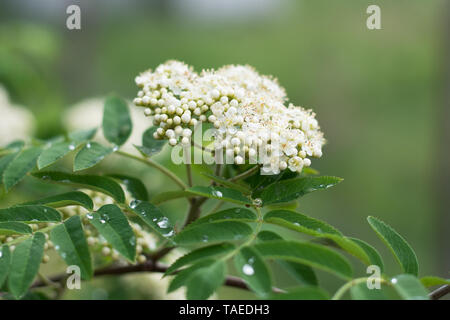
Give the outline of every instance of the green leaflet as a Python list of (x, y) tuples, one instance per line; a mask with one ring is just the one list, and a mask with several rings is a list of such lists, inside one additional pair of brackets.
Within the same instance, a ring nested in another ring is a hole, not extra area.
[(88, 210), (93, 210), (93, 203), (90, 197), (84, 193), (79, 191), (72, 191), (74, 192), (69, 192), (48, 197), (24, 203), (23, 205), (45, 205), (49, 207), (58, 208), (68, 206), (76, 205), (81, 206)]
[(68, 137), (70, 141), (72, 141), (78, 144), (93, 139), (96, 134), (97, 130), (97, 128), (91, 128), (93, 129), (84, 130), (80, 130), (69, 133)]
[(143, 155), (147, 157), (150, 157), (160, 152), (164, 146), (167, 142), (167, 140), (158, 140), (153, 137), (153, 133), (155, 132), (158, 127), (151, 127), (145, 131), (142, 137), (142, 141), (143, 145), (141, 146), (135, 146), (142, 154)]
[(74, 171), (79, 171), (84, 170), (90, 168), (94, 166), (101, 161), (108, 155), (112, 153), (115, 149), (108, 147), (106, 147), (96, 142), (89, 142), (76, 154), (73, 167)]
[[(318, 280), (316, 275), (313, 269), (309, 266), (296, 262), (280, 260), (275, 261), (282, 266), (297, 280), (301, 283), (308, 285), (314, 286), (318, 286)], [(277, 234), (273, 232), (269, 231), (260, 231), (257, 236), (258, 240), (263, 241), (267, 241), (282, 240), (283, 238)]]
[(125, 175), (118, 174), (109, 175), (109, 177), (119, 180), (126, 188), (129, 191), (133, 198), (137, 200), (148, 201), (148, 192), (146, 187), (142, 181), (136, 178)]
[(0, 222), (23, 222), (27, 223), (46, 222), (57, 222), (61, 221), (61, 214), (56, 210), (52, 208), (40, 205), (25, 205), (21, 206), (16, 206), (4, 209), (0, 209)]
[(254, 248), (250, 247), (243, 247), (239, 251), (234, 258), (234, 264), (240, 275), (245, 281), (251, 289), (259, 295), (266, 296), (272, 292), (271, 276), (267, 267), (264, 261), (258, 252)]
[(126, 217), (118, 206), (111, 204), (103, 206), (96, 212), (88, 216), (89, 221), (112, 246), (116, 250), (130, 262), (134, 262), (136, 255), (136, 238), (130, 225)]
[(43, 233), (37, 232), (34, 236), (27, 239), (18, 244), (12, 254), (12, 258), (8, 281), (8, 287), (15, 298), (20, 299), (27, 291), (38, 272), (43, 255), (45, 241), (45, 237)]
[(327, 292), (326, 292), (320, 288), (313, 286), (304, 286), (306, 287), (301, 287), (290, 289), (289, 292), (285, 293), (274, 294), (269, 298), (272, 300), (327, 300), (330, 298)]
[(77, 144), (73, 142), (67, 142), (59, 142), (52, 144), (49, 148), (44, 150), (40, 155), (37, 161), (37, 165), (39, 170), (52, 164), (59, 160), (72, 151), (76, 149)]
[(385, 291), (382, 286), (380, 289), (375, 288), (371, 289), (368, 288), (367, 283), (363, 282), (365, 283), (360, 283), (350, 288), (350, 293), (353, 300), (387, 300), (388, 298), (386, 295)]
[(439, 285), (450, 285), (450, 279), (444, 279), (439, 277), (431, 276), (426, 276), (421, 278), (420, 279), (420, 280), (423, 286), (428, 287)]
[(251, 190), (247, 187), (237, 183), (229, 181), (226, 179), (209, 173), (203, 172), (204, 173), (200, 173), (205, 176), (218, 183), (219, 185), (240, 191), (244, 194), (251, 194)]
[(32, 232), (32, 228), (26, 224), (21, 222), (0, 222), (0, 235), (4, 235), (23, 234), (31, 234)]
[(200, 248), (192, 251), (183, 256), (178, 259), (169, 267), (165, 273), (165, 275), (169, 275), (178, 269), (184, 266), (195, 263), (202, 260), (216, 258), (224, 255), (234, 250), (236, 246), (230, 243), (223, 243)]
[(125, 196), (123, 191), (119, 184), (112, 179), (107, 177), (94, 175), (77, 175), (68, 173), (53, 171), (46, 171), (44, 172), (39, 172), (33, 173), (33, 177), (39, 178), (47, 182), (76, 187), (80, 188), (84, 188), (100, 192), (106, 194), (110, 196), (115, 200), (120, 203), (125, 203)]
[(188, 192), (183, 190), (177, 190), (175, 191), (169, 191), (160, 193), (151, 198), (151, 202), (156, 205), (158, 205), (167, 201), (168, 201), (176, 199), (183, 198), (191, 196), (191, 193)]
[(41, 147), (32, 147), (21, 152), (9, 163), (5, 170), (3, 174), (3, 181), (5, 188), (5, 190), (9, 190), (20, 181), (24, 178), (27, 173), (35, 167), (37, 159), (42, 151)]
[(369, 223), (372, 228), (382, 240), (390, 249), (399, 263), (405, 273), (409, 273), (417, 276), (419, 267), (417, 258), (415, 253), (411, 247), (402, 236), (401, 236), (391, 227), (380, 220), (374, 217), (368, 217), (367, 219)]
[(210, 198), (221, 200), (234, 203), (247, 205), (251, 205), (252, 203), (248, 198), (243, 195), (240, 191), (228, 188), (223, 187), (209, 186), (196, 186), (190, 188), (186, 190), (192, 194)]
[(81, 277), (84, 279), (89, 279), (92, 277), (93, 273), (91, 258), (88, 246), (82, 226), (80, 216), (73, 216), (65, 221), (64, 223), (57, 226), (51, 230), (50, 237), (51, 241), (54, 243), (56, 251), (67, 264), (68, 266), (75, 265), (79, 267), (81, 272)]
[(273, 224), (281, 226), (300, 232), (310, 235), (329, 239), (338, 244), (341, 248), (357, 257), (367, 264), (370, 263), (369, 258), (364, 250), (357, 244), (343, 235), (336, 229), (322, 221), (312, 218), (294, 211), (286, 210), (275, 210), (267, 213), (264, 217), (264, 221)]
[(274, 240), (261, 243), (257, 243), (253, 247), (258, 250), (261, 255), (265, 258), (281, 259), (289, 261), (297, 262), (332, 273), (346, 280), (350, 279), (352, 275), (352, 269), (349, 263), (343, 256), (332, 250), (326, 247), (310, 243), (305, 243), (292, 241), (278, 240)]
[(11, 259), (11, 253), (9, 247), (6, 245), (2, 245), (4, 246), (0, 246), (0, 288), (1, 288), (7, 277), (10, 269)]
[(130, 136), (132, 129), (132, 124), (131, 119), (128, 108), (126, 102), (119, 98), (114, 96), (111, 96), (106, 99), (104, 107), (103, 121), (102, 125), (105, 138), (110, 142), (115, 145), (120, 146), (124, 144)]
[(335, 177), (325, 176), (320, 177), (306, 177), (284, 180), (274, 183), (263, 189), (259, 196), (263, 202), (263, 205), (273, 204), (274, 203), (287, 202), (298, 198), (308, 193), (314, 192), (314, 191), (327, 189), (341, 182), (343, 179)]
[(208, 223), (224, 221), (250, 222), (257, 222), (257, 215), (252, 211), (248, 209), (242, 208), (233, 208), (227, 209), (222, 211), (210, 214), (198, 219), (191, 223), (188, 227), (189, 228), (193, 226), (197, 226), (201, 224)]
[(226, 268), (224, 261), (203, 260), (179, 272), (174, 278), (170, 284), (168, 291), (169, 293), (183, 286), (187, 286), (187, 291), (186, 295), (188, 300), (201, 300), (206, 299), (213, 294), (216, 289), (223, 284), (225, 280)]
[(359, 239), (353, 238), (347, 238), (349, 239), (361, 247), (365, 252), (369, 258), (370, 262), (371, 265), (375, 265), (379, 267), (382, 274), (384, 271), (384, 264), (382, 259), (381, 256), (376, 249), (367, 243)]
[(429, 300), (428, 292), (418, 279), (414, 276), (410, 274), (403, 274), (398, 276), (391, 279), (393, 286), (397, 292), (403, 299), (408, 300)]
[(148, 202), (137, 200), (133, 200), (130, 204), (130, 209), (137, 215), (150, 227), (159, 234), (164, 237), (170, 239), (175, 235), (173, 224), (169, 220), (159, 208)]
[(252, 234), (253, 230), (248, 224), (240, 222), (230, 221), (220, 221), (222, 222), (204, 223), (186, 228), (174, 237), (173, 241), (179, 245), (202, 244), (206, 244), (215, 242), (243, 240)]

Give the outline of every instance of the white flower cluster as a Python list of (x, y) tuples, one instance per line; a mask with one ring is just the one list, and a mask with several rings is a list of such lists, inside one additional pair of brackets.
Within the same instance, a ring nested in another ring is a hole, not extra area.
[(266, 172), (277, 173), (288, 168), (293, 171), (301, 171), (303, 167), (311, 164), (309, 157), (321, 157), (324, 138), (313, 112), (290, 104), (286, 105), (287, 98), (284, 90), (274, 78), (261, 75), (249, 66), (231, 65), (215, 70), (205, 70), (198, 74), (185, 64), (177, 61), (169, 61), (157, 67), (153, 73), (150, 69), (134, 79), (140, 90), (134, 100), (135, 105), (145, 107), (144, 114), (153, 117), (153, 125), (159, 126), (154, 135), (155, 139), (168, 139), (170, 145), (174, 146), (180, 143), (184, 146), (191, 146), (194, 127), (202, 123), (212, 123), (215, 129), (214, 138), (214, 150), (225, 150), (226, 157), (236, 164), (253, 163), (261, 164)]
[(26, 109), (25, 108), (13, 105), (9, 100), (8, 94), (4, 88), (0, 86), (0, 146), (3, 146), (13, 141), (13, 140), (29, 138), (33, 131), (35, 124), (35, 119), (31, 112)]

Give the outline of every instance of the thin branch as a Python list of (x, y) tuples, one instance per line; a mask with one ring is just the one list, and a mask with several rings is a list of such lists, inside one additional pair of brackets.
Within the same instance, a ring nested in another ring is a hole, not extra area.
[[(112, 267), (101, 269), (95, 271), (94, 276), (99, 277), (99, 276), (118, 275), (128, 274), (132, 273), (149, 272), (153, 272), (164, 273), (168, 268), (167, 266), (158, 262), (154, 262), (150, 260), (146, 262), (141, 264), (125, 266), (116, 267)], [(246, 283), (241, 279), (237, 277), (231, 276), (227, 276), (224, 284), (227, 286), (238, 288), (246, 290), (250, 290)], [(62, 274), (51, 277), (50, 280), (54, 282), (58, 282), (65, 278), (67, 274)], [(36, 288), (43, 287), (47, 286), (47, 283), (40, 280), (35, 282), (32, 286), (32, 288)], [(286, 292), (281, 289), (274, 287), (273, 292), (277, 293), (281, 293)]]
[(429, 294), (430, 299), (433, 300), (437, 300), (441, 298), (450, 293), (450, 285), (445, 285), (435, 290)]
[(177, 185), (179, 185), (181, 189), (186, 189), (187, 185), (177, 176), (169, 170), (160, 164), (152, 160), (147, 158), (143, 158), (124, 152), (119, 150), (116, 153), (122, 156), (139, 161), (149, 166), (153, 167), (157, 169), (174, 181)]
[(242, 180), (250, 176), (254, 173), (259, 170), (259, 166), (257, 165), (248, 170), (234, 177), (229, 179), (230, 182), (234, 182), (240, 180)]

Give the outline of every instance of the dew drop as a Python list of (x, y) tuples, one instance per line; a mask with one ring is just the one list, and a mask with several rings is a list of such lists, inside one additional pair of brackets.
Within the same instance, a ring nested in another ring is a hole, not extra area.
[(75, 150), (75, 145), (71, 144), (69, 146), (69, 150)]
[(140, 200), (133, 200), (129, 203), (131, 204), (129, 205), (131, 209), (135, 209), (141, 202)]
[(213, 196), (220, 198), (223, 196), (222, 192), (221, 192), (217, 190), (213, 190), (212, 193)]
[(262, 205), (262, 200), (259, 198), (257, 198), (253, 200), (253, 205), (257, 207), (261, 207)]
[(251, 265), (247, 264), (245, 264), (242, 269), (243, 273), (246, 275), (250, 276), (254, 274), (254, 269)]
[(206, 235), (203, 235), (202, 238), (202, 242), (207, 242), (209, 239), (210, 238)]
[(87, 143), (86, 148), (89, 149), (91, 148), (91, 143)]
[(397, 283), (397, 279), (396, 278), (392, 278), (391, 281), (392, 284), (396, 284)]
[(160, 221), (157, 222), (158, 227), (163, 228), (161, 229), (168, 228), (169, 224), (169, 221), (167, 217), (163, 217)]

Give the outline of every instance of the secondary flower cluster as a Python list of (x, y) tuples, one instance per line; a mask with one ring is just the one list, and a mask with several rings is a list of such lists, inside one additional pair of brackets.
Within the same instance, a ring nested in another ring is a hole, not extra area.
[(261, 75), (249, 66), (231, 65), (215, 70), (204, 70), (199, 74), (186, 64), (176, 61), (169, 61), (157, 67), (155, 71), (147, 70), (134, 79), (140, 89), (133, 103), (144, 108), (145, 116), (153, 116), (153, 124), (158, 127), (153, 136), (157, 139), (168, 139), (170, 145), (191, 146), (193, 129), (201, 123), (211, 123), (214, 127), (214, 149), (224, 151), (227, 159), (231, 158), (234, 164), (255, 163), (261, 164), (266, 172), (277, 173), (288, 168), (293, 171), (301, 171), (303, 167), (311, 164), (309, 157), (321, 157), (324, 138), (313, 112), (290, 104), (286, 105), (287, 98), (284, 90), (274, 78)]

